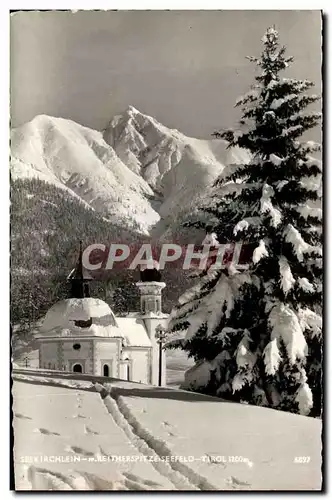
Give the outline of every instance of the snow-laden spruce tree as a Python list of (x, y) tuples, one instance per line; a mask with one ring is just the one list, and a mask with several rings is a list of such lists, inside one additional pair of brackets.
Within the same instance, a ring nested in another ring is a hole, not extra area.
[(322, 306), (321, 191), (321, 163), (310, 155), (319, 150), (319, 144), (300, 140), (302, 134), (318, 124), (321, 114), (316, 112), (306, 112), (306, 107), (319, 99), (316, 95), (309, 95), (305, 92), (313, 86), (312, 82), (285, 78), (279, 74), (291, 64), (292, 58), (285, 56), (285, 47), (280, 47), (276, 30), (270, 27), (262, 39), (264, 49), (260, 58), (248, 58), (259, 67), (252, 90), (235, 104), (242, 107), (241, 133), (230, 130), (216, 135), (229, 141), (229, 147), (237, 145), (250, 151), (252, 156), (250, 164), (228, 168), (216, 182), (215, 195), (204, 209), (206, 223), (199, 222), (195, 225), (214, 231), (220, 244), (242, 241), (251, 250), (248, 270), (239, 270), (232, 265), (225, 269), (209, 269), (201, 272), (198, 284), (181, 297), (177, 306), (172, 312), (169, 328), (172, 332), (186, 331), (180, 346), (196, 360), (196, 367), (187, 374), (187, 387), (227, 398), (303, 414), (319, 415), (321, 406), (321, 310)]

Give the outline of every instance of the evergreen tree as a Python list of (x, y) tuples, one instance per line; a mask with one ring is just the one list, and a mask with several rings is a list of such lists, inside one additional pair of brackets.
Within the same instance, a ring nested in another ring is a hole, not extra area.
[(304, 414), (319, 415), (321, 407), (321, 369), (322, 361), (321, 314), (322, 294), (321, 165), (310, 153), (320, 150), (318, 144), (300, 140), (302, 134), (318, 124), (321, 114), (316, 112), (306, 112), (306, 107), (320, 98), (315, 95), (309, 95), (305, 92), (313, 86), (312, 82), (280, 77), (280, 73), (292, 63), (292, 57), (285, 57), (286, 47), (280, 47), (276, 29), (269, 28), (262, 40), (264, 48), (260, 58), (248, 58), (260, 69), (251, 91), (236, 102), (242, 109), (240, 131), (229, 130), (215, 135), (228, 141), (230, 147), (237, 146), (249, 150), (252, 156), (250, 164), (228, 167), (216, 182), (214, 197), (202, 209), (205, 215), (193, 225), (215, 232), (220, 245), (243, 241), (252, 251), (247, 269), (242, 271), (231, 265), (224, 269), (209, 268), (201, 272), (199, 283), (180, 298), (178, 306), (172, 311), (169, 329), (173, 332), (186, 329), (185, 337), (177, 343), (195, 359), (202, 374), (202, 362), (211, 375), (202, 378), (192, 370), (192, 379), (186, 382), (194, 389), (212, 393), (222, 397)]

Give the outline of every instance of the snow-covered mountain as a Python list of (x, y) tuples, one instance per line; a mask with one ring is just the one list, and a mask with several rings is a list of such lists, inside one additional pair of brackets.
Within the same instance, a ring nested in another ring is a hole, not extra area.
[(160, 198), (159, 206), (154, 204), (162, 219), (173, 218), (181, 211), (188, 210), (195, 205), (198, 198), (203, 196), (216, 177), (221, 173), (225, 166), (234, 163), (241, 163), (248, 160), (248, 154), (244, 151), (239, 149), (227, 150), (225, 141), (217, 140), (201, 140), (188, 137), (177, 130), (168, 128), (161, 124), (152, 117), (143, 114), (130, 105), (123, 114), (114, 117), (104, 132), (104, 137), (107, 143), (111, 145), (124, 163), (135, 173), (142, 177)]
[(226, 150), (226, 144), (219, 140), (204, 141), (187, 137), (176, 130), (172, 130), (160, 124), (153, 118), (143, 114), (130, 106), (122, 115), (115, 116), (103, 133), (80, 125), (70, 120), (42, 115), (35, 117), (32, 121), (13, 130), (11, 138), (11, 148), (12, 154), (11, 169), (13, 178), (37, 177), (68, 191), (74, 196), (78, 197), (90, 207), (114, 222), (137, 228), (146, 233), (162, 219), (173, 218), (181, 211), (189, 210), (198, 196), (203, 196), (213, 181), (221, 172), (226, 164), (246, 161), (247, 155), (244, 151)]
[(153, 195), (153, 191), (142, 177), (136, 174), (122, 162), (113, 149), (104, 141), (102, 133), (82, 126), (70, 120), (41, 115), (36, 117), (30, 122), (18, 128), (13, 130), (11, 139), (12, 149), (12, 174), (14, 179), (20, 177), (36, 177), (69, 190), (77, 195), (91, 207), (115, 222), (126, 221), (129, 225), (132, 221), (136, 222), (141, 229), (145, 230), (158, 221), (159, 217), (156, 211), (152, 207), (149, 200)]

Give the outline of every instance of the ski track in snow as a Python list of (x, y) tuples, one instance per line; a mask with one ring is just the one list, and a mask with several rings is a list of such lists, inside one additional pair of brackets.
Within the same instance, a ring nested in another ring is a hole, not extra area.
[(121, 427), (130, 440), (141, 453), (148, 457), (153, 456), (156, 461), (150, 462), (156, 470), (167, 478), (173, 483), (177, 490), (214, 490), (217, 489), (204, 478), (183, 463), (158, 461), (160, 457), (172, 456), (172, 452), (167, 446), (165, 442), (157, 438), (141, 425), (131, 413), (121, 396), (118, 396), (110, 391), (100, 384), (96, 383), (96, 390), (100, 393), (106, 407), (119, 427)]

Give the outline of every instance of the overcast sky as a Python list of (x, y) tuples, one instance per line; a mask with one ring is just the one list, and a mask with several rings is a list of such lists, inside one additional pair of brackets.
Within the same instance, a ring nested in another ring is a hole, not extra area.
[(321, 17), (319, 11), (121, 11), (39, 12), (17, 12), (11, 16), (11, 105), (12, 125), (16, 126), (30, 120), (37, 114), (45, 114), (72, 119), (84, 125), (98, 129), (104, 128), (113, 115), (123, 111), (130, 103), (146, 114), (150, 114), (169, 127), (178, 129), (188, 135), (208, 138), (215, 129), (235, 125), (239, 113), (233, 107), (237, 97), (246, 92), (253, 81), (255, 66), (245, 59), (245, 55), (259, 55), (261, 48), (260, 40), (266, 28), (273, 25), (279, 30), (281, 42), (287, 46), (289, 54), (296, 58), (287, 76), (312, 79), (316, 84), (316, 93), (321, 92)]

